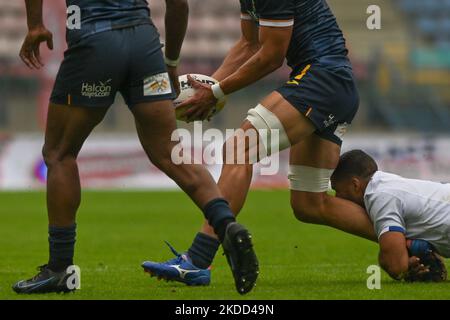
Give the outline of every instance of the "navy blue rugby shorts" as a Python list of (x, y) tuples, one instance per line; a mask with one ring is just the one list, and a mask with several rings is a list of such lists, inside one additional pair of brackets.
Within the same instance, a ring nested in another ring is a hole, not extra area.
[(305, 116), (310, 119), (316, 128), (316, 134), (320, 137), (340, 145), (342, 144), (342, 138), (355, 116), (359, 106), (359, 95), (351, 68), (345, 67), (330, 68), (312, 64), (313, 65), (307, 65), (297, 74), (293, 74), (288, 82), (276, 90), (294, 107)]
[(55, 104), (70, 105), (85, 107), (108, 107), (114, 102), (116, 93), (120, 92), (129, 108), (139, 103), (163, 100), (171, 100), (175, 98), (175, 92), (170, 81), (164, 61), (158, 32), (153, 24), (144, 24), (136, 26), (97, 33), (83, 38), (77, 42), (71, 44), (64, 54), (64, 58), (57, 75), (50, 101)]

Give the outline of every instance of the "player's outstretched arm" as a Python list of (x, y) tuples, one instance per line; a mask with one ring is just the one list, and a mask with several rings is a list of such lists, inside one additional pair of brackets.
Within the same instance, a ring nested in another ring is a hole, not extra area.
[(404, 234), (399, 232), (387, 232), (380, 236), (379, 243), (380, 248), (379, 257), (379, 263), (382, 268), (393, 278), (397, 280), (401, 280), (408, 270), (408, 254), (406, 244), (406, 240)]
[(188, 23), (189, 8), (187, 0), (166, 0), (165, 30), (166, 34), (165, 55), (168, 72), (177, 93), (179, 95), (179, 86), (177, 69), (182, 45), (185, 37)]
[(393, 279), (400, 280), (411, 277), (418, 278), (429, 272), (428, 268), (421, 263), (419, 258), (415, 257), (409, 257), (404, 234), (400, 232), (385, 232), (379, 239), (380, 250), (379, 257), (379, 264)]
[(259, 38), (258, 33), (258, 29), (257, 25), (253, 22), (248, 20), (241, 20), (241, 30), (242, 34), (240, 39), (237, 42), (230, 50), (226, 56), (222, 64), (216, 71), (212, 76), (216, 80), (220, 81), (224, 79), (238, 70), (241, 65), (248, 61), (251, 57), (257, 53), (260, 48)]
[(53, 44), (52, 35), (44, 26), (42, 15), (42, 8), (43, 0), (25, 0), (26, 5), (27, 17), (28, 33), (25, 39), (20, 52), (20, 56), (23, 62), (29, 67), (38, 69), (43, 66), (43, 64), (40, 55), (40, 45), (42, 42), (46, 42), (49, 49), (53, 49)]

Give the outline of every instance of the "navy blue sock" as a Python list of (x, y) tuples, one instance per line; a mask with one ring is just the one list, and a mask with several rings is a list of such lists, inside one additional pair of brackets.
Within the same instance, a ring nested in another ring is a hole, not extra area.
[(203, 211), (205, 216), (208, 221), (210, 226), (212, 226), (216, 234), (217, 234), (221, 243), (224, 237), (226, 228), (228, 224), (235, 221), (235, 218), (230, 208), (228, 203), (225, 199), (221, 198), (216, 198), (207, 203)]
[(75, 244), (76, 228), (76, 224), (68, 227), (61, 227), (49, 226), (48, 233), (49, 231), (49, 259), (48, 266), (52, 271), (59, 272), (65, 270), (68, 266), (73, 265), (74, 248)]
[(199, 268), (204, 269), (208, 268), (211, 264), (220, 245), (220, 243), (218, 240), (203, 233), (199, 232), (196, 236), (191, 246), (188, 251), (188, 255), (192, 261), (195, 266)]

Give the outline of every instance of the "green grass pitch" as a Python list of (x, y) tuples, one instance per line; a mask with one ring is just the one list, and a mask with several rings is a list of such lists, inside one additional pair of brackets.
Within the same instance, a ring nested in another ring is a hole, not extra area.
[(180, 250), (186, 250), (200, 225), (202, 215), (184, 194), (177, 192), (84, 192), (82, 205), (78, 215), (78, 229), (76, 253), (76, 263), (81, 269), (81, 289), (73, 294), (57, 294), (22, 296), (16, 295), (10, 288), (15, 281), (34, 275), (36, 266), (45, 263), (47, 258), (47, 226), (45, 208), (45, 192), (15, 193), (0, 193), (0, 299), (450, 299), (450, 283), (436, 284), (410, 284), (395, 282), (383, 273), (380, 290), (369, 290), (366, 285), (368, 265), (377, 264), (377, 245), (326, 227), (307, 225), (296, 221), (289, 208), (289, 191), (252, 191), (240, 218), (241, 222), (248, 226), (253, 234), (255, 247), (261, 264), (261, 273), (257, 286), (253, 292), (243, 297), (235, 292), (232, 277), (223, 255), (219, 254), (213, 266), (211, 287), (189, 287), (175, 282), (159, 282), (142, 271), (140, 263), (146, 259), (163, 260), (172, 257), (163, 240), (167, 240)]

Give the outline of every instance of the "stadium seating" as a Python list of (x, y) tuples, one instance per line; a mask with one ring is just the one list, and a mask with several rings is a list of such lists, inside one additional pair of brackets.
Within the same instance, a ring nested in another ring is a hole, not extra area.
[(449, 130), (448, 124), (450, 120), (450, 94), (448, 90), (450, 82), (450, 0), (392, 0), (398, 21), (403, 20), (408, 36), (406, 41), (394, 43), (384, 42), (377, 55), (372, 61), (370, 86), (374, 89), (369, 95), (369, 102), (370, 106), (368, 118), (383, 122), (389, 127), (399, 130), (404, 129), (413, 129), (428, 132)]
[(408, 15), (413, 25), (420, 35), (427, 37), (427, 40), (430, 40), (435, 43), (442, 45), (446, 43), (450, 44), (450, 0), (397, 0), (398, 7), (407, 15)]
[[(183, 48), (183, 57), (188, 60), (207, 61), (221, 59), (239, 36), (240, 30), (239, 7), (235, 0), (225, 0), (204, 3), (206, 2), (202, 0), (190, 0), (190, 18), (187, 36)], [(150, 6), (152, 13), (152, 19), (160, 32), (162, 37), (162, 41), (164, 41), (164, 2), (160, 1), (150, 1)]]
[[(240, 31), (239, 16), (239, 10), (234, 0), (224, 0), (205, 5), (203, 0), (190, 0), (190, 19), (189, 30), (183, 51), (184, 56), (188, 59), (214, 59), (221, 58), (239, 36)], [(26, 31), (26, 16), (23, 1), (0, 0), (0, 60), (5, 63), (17, 60), (17, 52), (19, 51), (23, 36)], [(160, 31), (164, 42), (164, 18), (165, 6), (163, 1), (150, 1), (150, 5), (152, 12), (152, 19)]]
[(27, 27), (26, 20), (26, 15), (23, 1), (0, 0), (0, 61), (5, 63), (17, 60), (17, 56)]
[[(190, 0), (190, 19), (189, 30), (183, 51), (185, 57), (195, 59), (211, 59), (220, 58), (239, 36), (239, 20), (238, 15), (239, 7), (234, 0), (226, 0), (210, 2), (199, 0)], [(390, 30), (381, 30), (377, 33), (373, 33), (371, 41), (376, 37), (382, 37), (385, 42), (392, 42), (401, 41), (404, 33), (399, 26), (396, 15), (391, 12), (391, 1), (412, 20), (410, 21), (417, 32), (430, 39), (443, 48), (450, 46), (450, 0), (383, 0), (378, 3), (383, 9), (383, 25)], [(26, 28), (24, 7), (21, 1), (0, 0), (0, 43), (8, 45), (0, 45), (0, 60), (14, 59)], [(370, 52), (367, 36), (361, 26), (361, 12), (369, 5), (371, 1), (347, 0), (346, 5), (342, 6), (337, 0), (328, 0), (348, 38), (350, 43), (367, 43), (367, 46), (360, 46), (354, 55), (366, 58)], [(150, 1), (150, 6), (152, 10), (152, 18), (164, 38), (164, 16), (165, 6), (163, 1)]]
[[(362, 102), (359, 121), (361, 128), (382, 123), (393, 128), (413, 128), (418, 118), (427, 119), (423, 128), (433, 128), (432, 122), (437, 118), (446, 119), (442, 106), (450, 111), (450, 58), (450, 0), (379, 0), (375, 2), (382, 10), (382, 30), (370, 30), (366, 27), (367, 9), (370, 5), (374, 4), (374, 0), (327, 0), (337, 18), (339, 24), (343, 30), (361, 89)], [(208, 1), (202, 0), (189, 0), (190, 8), (190, 17), (188, 31), (182, 50), (183, 63), (180, 72), (193, 72), (210, 74), (221, 61), (228, 50), (240, 36), (239, 9), (239, 2), (235, 0)], [(30, 90), (30, 96), (36, 93), (36, 85), (29, 86), (28, 81), (32, 78), (30, 73), (17, 72), (24, 69), (18, 58), (18, 53), (26, 31), (26, 16), (23, 1), (13, 0), (0, 0), (0, 76), (10, 87), (19, 88), (24, 85), (16, 82), (25, 79), (25, 89)], [(25, 99), (23, 94), (15, 96), (4, 88), (0, 93), (0, 101), (3, 95), (8, 96), (15, 108), (8, 109), (9, 117), (0, 127), (23, 128), (28, 129), (30, 124), (23, 124), (13, 119), (22, 119), (19, 114), (29, 112), (29, 98)], [(273, 87), (273, 81), (282, 82), (286, 75), (285, 69), (255, 89), (248, 90), (245, 95), (237, 99), (237, 108), (243, 116), (249, 105)], [(113, 108), (108, 116), (104, 126), (107, 130), (130, 129), (125, 108)], [(164, 26), (165, 1), (149, 0), (153, 21), (160, 31), (162, 43), (165, 35)], [(389, 84), (378, 83), (378, 72), (383, 64), (387, 66), (387, 76), (390, 80)], [(236, 115), (226, 114), (220, 116), (227, 122), (234, 123)], [(427, 114), (423, 116), (420, 103), (427, 105)], [(419, 97), (411, 97), (407, 92), (416, 91)], [(375, 101), (367, 101), (372, 96), (380, 97)], [(372, 110), (379, 113), (378, 117), (371, 115)], [(7, 69), (9, 73), (2, 73), (2, 69)], [(427, 87), (423, 90), (417, 90), (418, 87)], [(248, 101), (243, 98), (253, 97)], [(266, 84), (267, 88), (261, 90)]]

